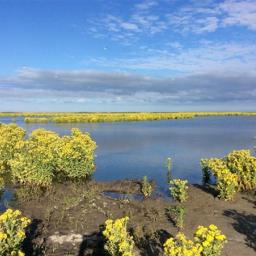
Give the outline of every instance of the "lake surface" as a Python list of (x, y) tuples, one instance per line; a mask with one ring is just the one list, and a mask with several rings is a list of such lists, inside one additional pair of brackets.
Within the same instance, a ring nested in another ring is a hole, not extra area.
[[(201, 158), (215, 157), (221, 157), (234, 149), (252, 149), (256, 142), (255, 138), (256, 134), (256, 117), (205, 117), (201, 118), (159, 121), (127, 122), (105, 123), (81, 123), (57, 124), (51, 123), (27, 124), (23, 122), (23, 118), (16, 118), (16, 123), (24, 128), (29, 132), (37, 128), (44, 128), (55, 131), (62, 135), (69, 134), (71, 128), (75, 127), (79, 128), (83, 131), (89, 132), (98, 145), (96, 153), (96, 171), (93, 177), (97, 180), (106, 181), (120, 179), (140, 179), (146, 175), (157, 182), (158, 190), (164, 192), (168, 191), (166, 161), (167, 157), (171, 157), (173, 162), (173, 176), (176, 178), (188, 179), (190, 183), (201, 183), (202, 178), (201, 174), (200, 161)], [(6, 123), (13, 122), (13, 118), (1, 118), (0, 121)]]

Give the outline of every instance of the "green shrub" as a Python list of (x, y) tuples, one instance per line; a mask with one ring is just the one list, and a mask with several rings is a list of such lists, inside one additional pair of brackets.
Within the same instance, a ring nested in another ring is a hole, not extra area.
[(172, 159), (169, 157), (168, 156), (166, 165), (167, 169), (167, 181), (169, 184), (172, 179)]
[(211, 171), (208, 166), (208, 160), (206, 159), (201, 159), (200, 163), (202, 171), (203, 179), (202, 179), (204, 184), (209, 183), (209, 182), (211, 178)]
[(147, 176), (144, 176), (142, 182), (142, 187), (141, 189), (144, 196), (145, 197), (149, 197), (153, 191), (153, 187), (152, 186), (148, 180)]
[(187, 194), (188, 187), (187, 185), (188, 181), (186, 180), (176, 179), (172, 179), (174, 180), (170, 181), (170, 190), (173, 198), (177, 201), (182, 203), (186, 201), (188, 197), (188, 192)]
[(175, 206), (171, 206), (168, 210), (170, 213), (175, 223), (176, 227), (180, 228), (181, 230), (184, 226), (185, 211), (185, 207), (181, 205), (177, 205)]

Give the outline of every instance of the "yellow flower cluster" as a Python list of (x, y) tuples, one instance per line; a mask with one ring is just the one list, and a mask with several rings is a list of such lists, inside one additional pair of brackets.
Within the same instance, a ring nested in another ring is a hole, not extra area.
[(177, 201), (181, 202), (182, 203), (186, 201), (188, 197), (188, 185), (187, 187), (188, 182), (187, 180), (175, 179), (174, 179), (170, 181), (170, 189), (172, 197)]
[(213, 173), (217, 180), (217, 188), (219, 192), (219, 197), (226, 200), (230, 200), (233, 199), (236, 192), (239, 191), (255, 189), (256, 187), (256, 157), (252, 156), (250, 150), (235, 150), (222, 159), (216, 158), (205, 159), (201, 160), (201, 164), (205, 176), (210, 175), (209, 170)]
[(164, 252), (166, 256), (200, 256), (201, 251), (201, 247), (197, 244), (196, 244), (192, 241), (186, 238), (186, 237), (183, 233), (179, 232), (176, 236), (175, 238), (170, 238), (165, 242), (164, 247)]
[(208, 168), (212, 171), (217, 180), (217, 189), (219, 192), (219, 196), (221, 199), (228, 200), (232, 200), (234, 197), (237, 191), (238, 187), (238, 176), (230, 171), (227, 167), (226, 162), (221, 159), (214, 158), (212, 159), (207, 160), (207, 164)]
[(68, 178), (76, 179), (89, 177), (95, 169), (94, 160), (94, 152), (96, 148), (96, 143), (93, 141), (88, 133), (83, 133), (78, 129), (72, 129), (70, 136), (66, 136), (60, 137), (57, 133), (43, 129), (34, 130), (29, 136), (27, 140), (24, 139), (25, 131), (17, 126), (12, 124), (8, 125), (0, 125), (0, 171), (1, 169), (9, 170), (14, 181), (25, 184), (49, 187), (55, 179)]
[(199, 226), (196, 230), (194, 234), (194, 241), (187, 239), (183, 233), (179, 232), (175, 238), (170, 238), (165, 242), (164, 247), (164, 252), (166, 256), (219, 256), (223, 248), (225, 241), (226, 243), (226, 238), (221, 232), (215, 225), (211, 224), (209, 227)]
[(59, 137), (56, 133), (42, 129), (37, 129), (32, 132), (27, 140), (24, 140), (20, 150), (18, 153), (16, 153), (11, 163), (11, 169), (13, 178), (20, 183), (30, 185), (47, 186), (51, 185), (53, 177), (54, 166), (53, 165), (55, 161), (54, 149), (59, 139)]
[(25, 254), (20, 250), (21, 244), (25, 238), (25, 228), (30, 224), (30, 220), (28, 218), (24, 217), (21, 216), (21, 212), (18, 210), (7, 209), (1, 216), (0, 214), (0, 255), (3, 256), (7, 256), (11, 255), (16, 256), (22, 256)]
[(73, 128), (70, 136), (65, 136), (60, 139), (56, 148), (57, 153), (56, 162), (56, 173), (63, 175), (66, 177), (74, 179), (86, 178), (86, 177), (91, 175), (95, 169), (94, 158), (94, 152), (96, 148), (96, 143), (93, 141), (88, 133), (82, 133), (79, 129)]
[(26, 131), (14, 124), (0, 124), (0, 173), (6, 171), (8, 171), (10, 167), (10, 160), (12, 160), (15, 154), (18, 150), (20, 145), (20, 143), (23, 139), (25, 135), (25, 132)]
[(238, 178), (238, 186), (240, 191), (256, 189), (256, 157), (251, 155), (251, 154), (250, 150), (235, 150), (227, 155), (224, 159), (226, 162), (227, 166), (231, 172), (237, 174)]
[(113, 256), (133, 256), (135, 255), (134, 250), (134, 242), (132, 236), (130, 236), (127, 230), (127, 223), (129, 219), (128, 217), (124, 217), (119, 219), (113, 220), (110, 219), (105, 222), (106, 227), (103, 233), (107, 240), (105, 245), (105, 249)]
[(201, 255), (204, 256), (219, 256), (227, 240), (225, 234), (224, 236), (221, 232), (215, 225), (212, 224), (208, 226), (210, 227), (199, 226), (195, 232), (194, 237), (195, 242), (196, 244), (200, 244), (201, 251)]
[(217, 188), (219, 192), (219, 196), (221, 199), (228, 200), (232, 200), (234, 197), (237, 191), (238, 185), (238, 179), (237, 175), (230, 172), (229, 170), (225, 169), (216, 175), (218, 181), (217, 184)]

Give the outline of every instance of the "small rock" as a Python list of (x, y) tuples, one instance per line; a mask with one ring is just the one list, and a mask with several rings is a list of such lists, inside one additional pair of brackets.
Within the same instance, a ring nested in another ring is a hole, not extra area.
[(55, 234), (49, 237), (48, 239), (51, 243), (55, 244), (59, 244), (70, 243), (74, 245), (83, 241), (83, 236), (80, 234), (76, 234), (72, 233), (67, 235), (60, 235), (55, 233)]

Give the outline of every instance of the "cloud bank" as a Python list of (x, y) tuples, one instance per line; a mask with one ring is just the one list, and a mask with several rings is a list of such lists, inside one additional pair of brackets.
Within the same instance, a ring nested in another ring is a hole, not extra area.
[(64, 102), (86, 103), (95, 102), (93, 103), (129, 104), (165, 104), (169, 105), (198, 104), (216, 104), (238, 102), (242, 105), (250, 102), (254, 102), (256, 97), (256, 75), (253, 73), (239, 73), (227, 74), (223, 73), (213, 74), (213, 73), (183, 76), (184, 77), (167, 77), (163, 78), (139, 75), (138, 74), (122, 72), (102, 72), (90, 70), (76, 70), (72, 71), (56, 70), (44, 70), (29, 68), (23, 68), (16, 74), (12, 76), (0, 78), (0, 96), (2, 99), (17, 100), (21, 98), (26, 100), (41, 101), (45, 100), (51, 102), (66, 103)]

